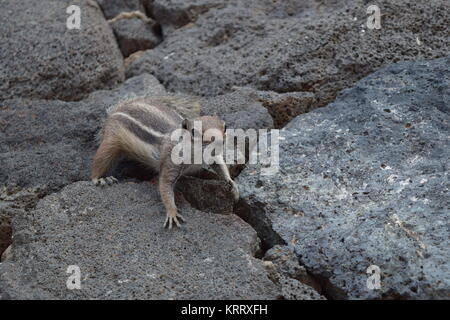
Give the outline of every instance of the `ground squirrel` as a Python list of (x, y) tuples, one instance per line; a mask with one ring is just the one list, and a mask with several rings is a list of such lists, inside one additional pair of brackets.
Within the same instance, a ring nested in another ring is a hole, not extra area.
[[(174, 164), (171, 157), (172, 150), (176, 143), (171, 141), (170, 137), (173, 131), (181, 128), (187, 130), (192, 140), (200, 139), (203, 148), (213, 141), (204, 134), (207, 129), (216, 129), (224, 140), (225, 132), (225, 123), (220, 118), (213, 116), (203, 116), (191, 119), (185, 119), (163, 101), (172, 102), (170, 98), (163, 99), (159, 98), (140, 98), (127, 101), (110, 110), (101, 132), (100, 138), (101, 142), (93, 160), (91, 176), (93, 182), (97, 185), (103, 185), (115, 183), (117, 179), (113, 177), (104, 177), (120, 156), (124, 156), (138, 161), (159, 173), (159, 190), (167, 215), (164, 225), (171, 229), (173, 222), (179, 227), (184, 218), (178, 213), (174, 198), (174, 187), (177, 180), (182, 174), (191, 174), (201, 169), (202, 164)], [(231, 179), (230, 174), (222, 154), (217, 156), (218, 161), (210, 166), (222, 178), (231, 184), (235, 200), (239, 199), (239, 192), (236, 183)], [(194, 121), (201, 121), (202, 127), (202, 132), (195, 132)]]

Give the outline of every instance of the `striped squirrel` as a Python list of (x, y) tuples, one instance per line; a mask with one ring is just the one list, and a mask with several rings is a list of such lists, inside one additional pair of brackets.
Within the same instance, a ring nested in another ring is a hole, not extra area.
[[(117, 182), (116, 177), (104, 177), (119, 157), (124, 155), (145, 165), (159, 173), (159, 191), (166, 210), (166, 218), (163, 226), (171, 228), (174, 222), (179, 228), (181, 221), (186, 221), (178, 212), (174, 199), (174, 187), (176, 182), (181, 175), (188, 175), (196, 172), (203, 166), (198, 164), (174, 164), (171, 157), (172, 150), (176, 143), (170, 140), (170, 136), (173, 131), (180, 128), (187, 129), (192, 139), (199, 137), (204, 147), (213, 141), (202, 134), (209, 129), (217, 129), (224, 138), (225, 132), (225, 123), (220, 118), (213, 116), (203, 116), (190, 119), (185, 119), (170, 106), (175, 98), (167, 97), (154, 97), (133, 99), (122, 103), (108, 112), (108, 116), (100, 133), (100, 145), (94, 157), (92, 166), (91, 177), (94, 184), (103, 186)], [(231, 184), (235, 201), (240, 197), (237, 185), (231, 178), (227, 165), (223, 162), (223, 155), (219, 155), (217, 162), (209, 166), (226, 181)], [(195, 134), (194, 121), (201, 121), (202, 127), (202, 133)]]

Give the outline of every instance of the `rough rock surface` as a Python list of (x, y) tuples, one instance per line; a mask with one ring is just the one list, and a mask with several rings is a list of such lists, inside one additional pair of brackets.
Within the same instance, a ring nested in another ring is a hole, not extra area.
[(83, 100), (84, 102), (100, 104), (109, 108), (122, 102), (127, 100), (141, 97), (158, 96), (166, 95), (166, 90), (155, 77), (147, 74), (129, 79), (120, 86), (110, 90), (99, 90), (91, 93), (87, 99)]
[(115, 21), (110, 24), (113, 30), (122, 53), (125, 58), (138, 51), (155, 48), (161, 41), (161, 39), (154, 29), (154, 21), (150, 20), (146, 21), (137, 17), (132, 18), (126, 18)]
[(308, 273), (304, 266), (299, 265), (298, 257), (295, 254), (294, 250), (291, 246), (287, 246), (275, 245), (266, 252), (264, 256), (264, 261), (272, 262), (279, 274), (283, 275), (285, 277), (289, 278), (294, 279), (308, 286), (315, 288), (317, 292), (322, 291), (320, 284), (317, 280)]
[[(430, 61), (395, 64), (379, 71), (358, 82), (353, 88), (342, 91), (334, 103), (298, 117), (280, 132), (280, 171), (272, 176), (261, 176), (260, 166), (250, 167), (239, 176), (241, 195), (244, 199), (236, 210), (264, 236), (263, 241), (275, 244), (285, 243), (294, 246), (296, 255), (309, 272), (322, 282), (328, 298), (448, 298), (450, 293), (450, 265), (448, 227), (448, 215), (450, 211), (449, 177), (450, 151), (450, 57)], [(376, 264), (381, 270), (381, 289), (368, 290), (366, 268)]]
[(216, 179), (205, 179), (187, 176), (180, 179), (177, 184), (177, 190), (183, 193), (183, 195), (188, 202), (196, 209), (206, 212), (228, 214), (233, 213), (234, 200), (231, 186), (224, 181), (215, 176)]
[(222, 1), (216, 0), (195, 0), (191, 1), (175, 0), (150, 0), (147, 5), (147, 6), (152, 13), (165, 28), (170, 30), (181, 27), (189, 23), (195, 22), (200, 15), (214, 8), (222, 8), (226, 6), (226, 4), (234, 2), (229, 0)]
[[(50, 195), (39, 202), (35, 210), (24, 216), (16, 217), (14, 221), (15, 232), (12, 249), (12, 259), (0, 264), (0, 297), (19, 299), (39, 298), (56, 299), (220, 299), (275, 299), (280, 293), (278, 287), (269, 279), (262, 261), (253, 257), (258, 247), (258, 239), (254, 230), (236, 215), (217, 215), (200, 212), (182, 204), (181, 210), (188, 221), (182, 229), (171, 232), (163, 228), (164, 209), (159, 199), (156, 186), (146, 183), (126, 183), (104, 188), (95, 187), (87, 182), (79, 182), (64, 188), (61, 192)], [(69, 265), (78, 265), (81, 272), (81, 290), (67, 290), (66, 283), (69, 276), (66, 272)]]
[(297, 92), (281, 94), (271, 91), (260, 91), (247, 87), (233, 87), (232, 92), (212, 97), (207, 97), (203, 98), (203, 114), (214, 114), (219, 116), (224, 119), (227, 123), (232, 123), (234, 128), (248, 129), (251, 128), (257, 129), (264, 128), (280, 128), (296, 116), (309, 111), (314, 105), (315, 101), (314, 94), (307, 92)]
[[(147, 72), (156, 76), (169, 91), (182, 92), (191, 94), (212, 96), (229, 92), (233, 86), (250, 86), (258, 90), (282, 93), (308, 92), (314, 95), (314, 103), (306, 109), (325, 105), (334, 100), (337, 92), (352, 85), (356, 81), (381, 67), (400, 60), (412, 60), (441, 57), (449, 53), (449, 37), (447, 27), (450, 16), (450, 3), (446, 0), (423, 2), (412, 0), (377, 0), (382, 16), (381, 30), (367, 28), (366, 23), (369, 16), (366, 12), (370, 4), (366, 0), (348, 1), (326, 1), (306, 0), (274, 1), (270, 0), (224, 1), (199, 0), (194, 2), (155, 0), (153, 4), (154, 18), (163, 24), (164, 42), (155, 49), (148, 51), (128, 67), (127, 77)], [(183, 26), (170, 32), (164, 27), (165, 21)], [(175, 18), (189, 16), (192, 8), (204, 8), (208, 10), (194, 10), (195, 19)], [(298, 108), (288, 120), (292, 119), (306, 107), (300, 102)]]
[(9, 245), (4, 251), (1, 255), (0, 258), (0, 262), (4, 262), (8, 260), (12, 259), (11, 247), (13, 246)]
[(1, 212), (0, 210), (0, 257), (2, 254), (7, 248), (11, 243), (12, 233), (11, 222), (11, 218), (3, 213), (3, 209)]
[(299, 265), (298, 259), (292, 249), (287, 246), (282, 246), (276, 245), (266, 252), (264, 258), (265, 264), (270, 276), (273, 281), (281, 286), (282, 290), (282, 295), (285, 299), (294, 300), (304, 299), (313, 300), (324, 300), (325, 298), (318, 293), (321, 289), (320, 285), (314, 278), (309, 275), (304, 267)]
[[(7, 258), (7, 253), (4, 252), (10, 247), (12, 239), (12, 232), (13, 232), (11, 224), (12, 217), (16, 216), (23, 213), (23, 208), (25, 207), (20, 208), (20, 204), (24, 204), (16, 198), (14, 202), (10, 202), (11, 198), (4, 198), (2, 194), (0, 194), (0, 262)], [(36, 205), (37, 199), (33, 198), (33, 205)]]
[(227, 128), (245, 129), (254, 128), (252, 129), (273, 128), (273, 120), (270, 114), (260, 101), (258, 93), (250, 88), (236, 88), (234, 92), (216, 96), (203, 98), (201, 102), (202, 106), (202, 115), (217, 115), (227, 123)]
[(282, 127), (298, 115), (308, 112), (315, 107), (317, 102), (313, 93), (307, 92), (296, 92), (279, 94), (272, 91), (259, 91), (258, 94), (259, 100), (268, 111), (273, 119), (275, 129)]
[[(3, 0), (1, 6), (0, 15), (1, 27), (0, 40), (2, 44), (0, 50), (0, 100), (20, 97), (49, 99), (78, 100), (96, 89), (111, 88), (121, 83), (124, 79), (123, 59), (113, 34), (102, 14), (100, 8), (92, 1), (36, 0), (23, 2), (11, 0)], [(73, 4), (79, 5), (82, 13), (81, 29), (69, 30), (66, 26), (66, 21), (70, 15), (66, 13), (66, 8)]]
[(123, 12), (140, 11), (143, 13), (145, 13), (144, 1), (140, 0), (96, 0), (100, 6), (106, 19), (111, 19)]

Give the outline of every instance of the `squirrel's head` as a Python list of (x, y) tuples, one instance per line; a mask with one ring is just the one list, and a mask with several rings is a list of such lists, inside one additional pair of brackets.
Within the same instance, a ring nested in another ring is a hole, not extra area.
[(214, 116), (203, 116), (198, 118), (190, 119), (184, 119), (182, 123), (182, 129), (188, 130), (194, 140), (201, 139), (203, 144), (208, 144), (218, 139), (223, 141), (224, 139), (226, 127), (225, 122), (218, 117)]

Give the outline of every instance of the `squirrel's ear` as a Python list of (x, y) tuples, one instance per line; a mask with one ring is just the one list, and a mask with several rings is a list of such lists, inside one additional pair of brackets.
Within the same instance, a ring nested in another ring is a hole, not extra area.
[(188, 119), (184, 119), (182, 122), (182, 129), (187, 129), (188, 127), (189, 120)]

